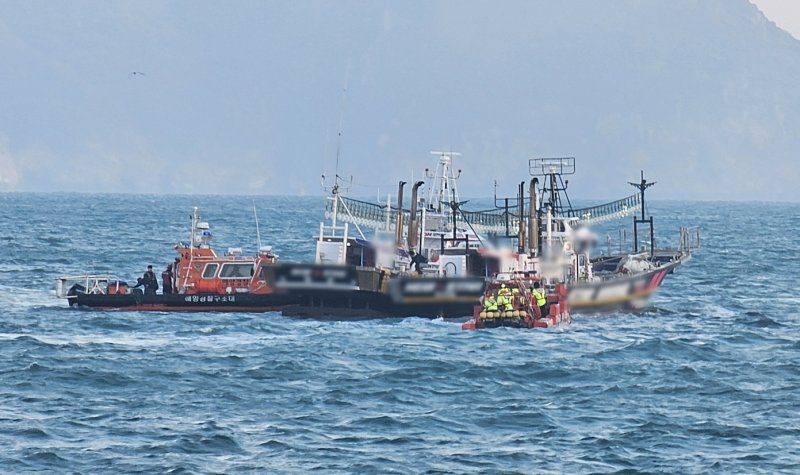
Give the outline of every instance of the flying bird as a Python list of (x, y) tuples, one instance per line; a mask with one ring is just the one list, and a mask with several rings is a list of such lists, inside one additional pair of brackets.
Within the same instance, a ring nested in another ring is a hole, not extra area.
[(137, 76), (137, 75), (141, 76), (145, 76), (146, 75), (144, 72), (134, 71), (130, 73), (129, 72), (129, 77)]

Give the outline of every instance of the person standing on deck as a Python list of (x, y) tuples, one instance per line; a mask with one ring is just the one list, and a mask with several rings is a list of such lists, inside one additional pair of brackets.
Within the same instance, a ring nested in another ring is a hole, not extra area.
[(416, 272), (420, 275), (422, 274), (421, 265), (427, 263), (429, 260), (422, 255), (414, 251), (410, 251), (411, 260), (411, 264), (415, 267)]
[(521, 296), (519, 288), (515, 285), (511, 290), (511, 299), (516, 309), (516, 307), (524, 308), (524, 297)]
[(531, 292), (533, 299), (535, 299), (537, 305), (540, 309), (541, 317), (545, 317), (546, 303), (547, 303), (546, 298), (544, 291), (540, 290), (540, 282), (534, 282)]
[(148, 265), (147, 270), (144, 274), (142, 278), (142, 283), (144, 287), (145, 294), (155, 294), (158, 289), (158, 282), (155, 274), (152, 269), (153, 269), (153, 265)]
[(173, 277), (172, 264), (168, 264), (166, 270), (162, 272), (161, 276), (162, 280), (163, 292), (161, 292), (165, 295), (173, 293), (173, 287), (172, 285), (173, 281)]
[(174, 261), (173, 268), (173, 283), (172, 288), (174, 293), (179, 293), (180, 266), (180, 258), (176, 257)]

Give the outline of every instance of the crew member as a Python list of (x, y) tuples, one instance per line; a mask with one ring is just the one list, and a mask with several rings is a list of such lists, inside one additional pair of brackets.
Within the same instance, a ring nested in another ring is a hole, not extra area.
[(414, 251), (410, 251), (411, 262), (414, 266), (417, 273), (422, 275), (421, 265), (427, 263), (428, 261), (423, 255), (419, 254)]
[(161, 275), (163, 288), (163, 294), (171, 294), (173, 289), (172, 284), (173, 286), (173, 279), (172, 264), (168, 264), (168, 265), (165, 271), (163, 271)]
[(498, 309), (498, 305), (494, 296), (491, 292), (484, 300), (483, 305), (484, 303), (484, 311), (488, 313), (489, 312), (496, 312)]
[(534, 282), (531, 292), (533, 299), (535, 299), (537, 305), (540, 309), (541, 315), (543, 318), (546, 314), (546, 310), (547, 302), (545, 292), (540, 289), (540, 282)]
[(504, 292), (502, 287), (498, 293), (496, 303), (497, 301), (497, 306), (500, 310), (505, 311), (509, 311), (513, 309), (511, 298), (506, 294), (508, 293)]
[(153, 266), (148, 264), (147, 269), (142, 278), (142, 283), (144, 286), (144, 290), (145, 294), (155, 294), (158, 289), (158, 284), (155, 273), (152, 271)]
[(505, 296), (504, 309), (506, 311), (512, 311), (513, 309), (513, 302), (512, 298), (508, 295)]
[(178, 293), (179, 286), (180, 270), (180, 258), (176, 257), (174, 260), (173, 269), (173, 281), (172, 286), (173, 292)]
[(506, 287), (505, 283), (502, 283), (500, 288), (498, 292), (499, 295), (510, 296), (510, 292), (508, 288)]
[(499, 289), (498, 294), (504, 297), (504, 300), (502, 305), (499, 304), (502, 310), (508, 311), (513, 310), (513, 302), (512, 293), (510, 289), (503, 283)]

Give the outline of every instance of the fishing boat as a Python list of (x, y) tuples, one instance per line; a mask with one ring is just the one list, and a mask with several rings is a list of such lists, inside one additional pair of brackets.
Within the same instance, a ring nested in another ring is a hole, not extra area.
[(67, 299), (70, 306), (100, 309), (119, 309), (149, 311), (230, 311), (263, 312), (280, 310), (284, 305), (292, 303), (292, 297), (286, 292), (275, 288), (267, 283), (267, 277), (274, 274), (273, 269), (278, 266), (278, 258), (272, 251), (271, 246), (259, 246), (258, 255), (244, 256), (240, 248), (230, 248), (226, 254), (219, 255), (210, 245), (213, 235), (207, 222), (201, 220), (198, 208), (194, 208), (191, 215), (191, 225), (188, 243), (179, 243), (174, 247), (178, 255), (172, 265), (174, 275), (170, 293), (147, 292), (119, 277), (93, 274), (60, 277), (55, 281), (56, 297)]
[[(572, 308), (586, 312), (617, 310), (640, 310), (647, 307), (650, 297), (661, 285), (666, 277), (692, 258), (694, 251), (700, 247), (700, 230), (683, 227), (679, 228), (679, 243), (677, 247), (657, 248), (653, 215), (646, 216), (646, 191), (656, 183), (645, 180), (643, 171), (639, 182), (628, 182), (639, 192), (620, 200), (585, 208), (572, 208), (563, 177), (575, 173), (575, 158), (531, 159), (528, 166), (534, 177), (531, 181), (531, 220), (536, 221), (535, 215), (543, 215), (544, 222), (539, 224), (539, 232), (529, 240), (527, 249), (537, 249), (536, 243), (544, 243), (537, 252), (540, 256), (555, 253), (570, 256), (572, 268), (567, 279), (569, 301)], [(606, 254), (594, 255), (598, 248), (598, 236), (591, 230), (592, 226), (624, 218), (633, 216), (632, 248), (624, 249), (622, 241), (618, 252), (611, 252), (611, 241), (609, 236)], [(543, 177), (544, 186), (540, 190), (541, 198), (536, 199), (538, 177)], [(644, 246), (639, 239), (643, 230), (647, 230), (649, 239)]]
[[(450, 152), (431, 152), (439, 156), (435, 173), (426, 172), (426, 177), (432, 181), (427, 200), (418, 192), (424, 181), (413, 183), (410, 208), (403, 207), (403, 181), (399, 182), (397, 205), (367, 202), (343, 196), (335, 186), (327, 202), (325, 218), (333, 218), (334, 232), (338, 221), (353, 225), (359, 235), (351, 239), (335, 232), (325, 236), (321, 224), (317, 261), (381, 267), (391, 275), (402, 277), (410, 255), (419, 254), (426, 263), (420, 274), (434, 278), (482, 278), (489, 282), (502, 272), (535, 274), (552, 289), (558, 282), (567, 285), (570, 307), (588, 312), (623, 309), (640, 309), (647, 306), (649, 296), (658, 289), (666, 277), (691, 258), (693, 251), (699, 247), (699, 230), (680, 229), (679, 247), (657, 249), (652, 216), (646, 217), (645, 190), (655, 184), (645, 180), (642, 172), (641, 182), (631, 183), (639, 190), (635, 194), (609, 203), (583, 208), (572, 207), (564, 177), (575, 173), (575, 157), (529, 159), (528, 170), (531, 176), (526, 197), (526, 182), (520, 183), (516, 197), (495, 199), (495, 208), (472, 211), (463, 209), (464, 202), (459, 201), (456, 182), (462, 171), (454, 172), (453, 160), (459, 154)], [(634, 216), (632, 247), (595, 256), (598, 240), (591, 226)], [(373, 250), (381, 236), (390, 236), (385, 247), (386, 262), (375, 262)], [(639, 231), (649, 228), (649, 246), (639, 246)], [(364, 229), (373, 230), (370, 239), (366, 238)]]
[[(287, 291), (297, 302), (282, 309), (284, 315), (338, 318), (412, 317), (433, 318), (467, 317), (472, 314), (473, 306), (483, 293), (486, 281), (482, 276), (448, 274), (448, 268), (438, 273), (421, 273), (415, 261), (416, 252), (404, 245), (402, 214), (395, 217), (401, 224), (385, 228), (374, 229), (365, 233), (340, 191), (341, 184), (337, 175), (329, 200), (330, 205), (326, 214), (331, 224), (321, 222), (316, 240), (314, 264), (287, 264), (280, 267), (271, 281), (276, 288)], [(431, 227), (422, 230), (422, 236), (429, 236), (429, 242), (441, 243), (443, 253), (437, 264), (445, 268), (449, 262), (458, 262), (469, 248), (469, 235), (456, 234), (453, 238)], [(419, 182), (412, 191), (412, 203), (416, 203)], [(409, 222), (410, 232), (416, 232), (416, 222)], [(403, 185), (401, 181), (398, 199), (402, 204)], [(467, 241), (466, 247), (458, 245)]]

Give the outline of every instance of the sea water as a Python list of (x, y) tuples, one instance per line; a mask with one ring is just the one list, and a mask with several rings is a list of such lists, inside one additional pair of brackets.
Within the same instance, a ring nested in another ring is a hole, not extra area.
[[(173, 245), (188, 238), (191, 206), (198, 206), (213, 230), (217, 250), (240, 246), (253, 253), (257, 246), (252, 204), (259, 212), (261, 240), (285, 260), (310, 260), (325, 201), (319, 197), (250, 197), (62, 194), (0, 194), (0, 472), (13, 473), (44, 471), (59, 473), (309, 473), (797, 473), (800, 469), (800, 300), (798, 293), (800, 204), (653, 202), (658, 244), (676, 243), (680, 224), (701, 225), (704, 248), (667, 280), (644, 313), (575, 314), (571, 327), (539, 331), (507, 329), (465, 332), (457, 322), (416, 318), (334, 322), (282, 317), (279, 313), (177, 313), (76, 310), (54, 297), (53, 281), (57, 276), (88, 272), (116, 275), (133, 282), (152, 263), (158, 274), (174, 257)], [(612, 235), (631, 219), (605, 227)]]

